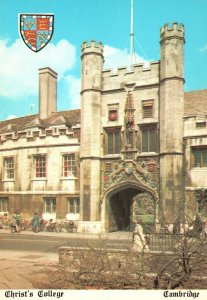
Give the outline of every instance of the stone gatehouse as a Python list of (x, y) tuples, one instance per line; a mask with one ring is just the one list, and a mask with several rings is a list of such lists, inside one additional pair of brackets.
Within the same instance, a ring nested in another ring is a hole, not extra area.
[(0, 213), (11, 213), (19, 208), (25, 217), (31, 217), (35, 209), (46, 218), (64, 219), (66, 217), (79, 223), (79, 230), (87, 232), (99, 232), (117, 230), (127, 230), (133, 218), (142, 217), (151, 222), (159, 222), (162, 217), (170, 224), (179, 215), (184, 218), (187, 214), (191, 219), (198, 210), (206, 217), (207, 204), (207, 90), (184, 92), (184, 25), (175, 23), (171, 26), (166, 25), (160, 29), (160, 60), (144, 64), (135, 64), (130, 68), (120, 67), (115, 74), (111, 69), (107, 70), (103, 69), (103, 45), (94, 41), (82, 44), (81, 62), (82, 62), (80, 99), (81, 103), (81, 110), (57, 111), (57, 73), (48, 67), (39, 70), (39, 113), (37, 114), (0, 122)]

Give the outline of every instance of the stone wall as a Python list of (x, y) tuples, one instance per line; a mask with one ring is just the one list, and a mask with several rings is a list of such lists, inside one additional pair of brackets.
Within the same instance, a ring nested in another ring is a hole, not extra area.
[[(67, 212), (67, 197), (75, 197), (79, 198), (79, 141), (68, 128), (62, 125), (58, 126), (57, 125), (45, 130), (38, 128), (25, 129), (21, 136), (19, 132), (12, 132), (13, 138), (7, 140), (7, 133), (1, 133), (0, 166), (0, 197), (4, 197), (8, 198), (8, 208), (10, 213), (19, 208), (26, 218), (31, 216), (36, 209), (40, 214), (44, 212), (44, 199), (47, 197), (56, 197), (56, 216), (60, 218), (65, 218)], [(63, 154), (74, 153), (76, 158), (77, 176), (72, 175), (68, 177), (63, 177)], [(46, 177), (36, 177), (35, 170), (35, 155), (46, 155)], [(14, 165), (14, 178), (6, 178), (3, 162), (5, 157), (13, 157)], [(64, 134), (61, 134), (61, 130), (64, 130)]]
[[(97, 251), (97, 249), (91, 249), (84, 247), (80, 248), (80, 247), (75, 248), (73, 247), (61, 247), (58, 249), (59, 259), (59, 263), (62, 264), (66, 265), (72, 263), (74, 260), (79, 258), (82, 257), (83, 253), (89, 253), (89, 255), (93, 255), (93, 252)], [(118, 259), (117, 264), (120, 259), (122, 260), (126, 259), (127, 254), (131, 253), (127, 250), (105, 249), (99, 250), (100, 256), (103, 255), (105, 256), (107, 254), (110, 259)]]

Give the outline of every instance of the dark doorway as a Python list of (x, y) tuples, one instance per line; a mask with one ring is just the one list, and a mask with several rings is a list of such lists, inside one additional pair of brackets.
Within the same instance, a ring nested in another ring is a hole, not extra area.
[(109, 223), (110, 231), (114, 231), (119, 230), (126, 231), (130, 230), (131, 226), (132, 209), (133, 201), (134, 196), (138, 194), (139, 190), (132, 188), (131, 188), (118, 192), (112, 196), (111, 197), (109, 201)]
[(147, 232), (153, 228), (155, 223), (156, 215), (156, 207), (153, 195), (145, 191), (140, 190), (133, 187), (129, 187), (122, 190), (112, 192), (111, 196), (109, 196), (108, 201), (108, 208), (106, 212), (106, 216), (107, 220), (106, 223), (106, 227), (108, 231), (132, 231), (134, 227), (135, 222), (138, 218), (142, 220), (142, 225), (145, 231)]

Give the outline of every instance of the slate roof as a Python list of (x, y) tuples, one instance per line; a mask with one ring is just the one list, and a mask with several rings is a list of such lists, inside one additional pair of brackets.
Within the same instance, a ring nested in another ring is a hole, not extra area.
[(187, 92), (184, 93), (184, 116), (193, 116), (198, 115), (207, 114), (207, 89), (203, 90), (199, 90), (195, 91)]
[[(39, 120), (38, 114), (17, 118), (12, 119), (4, 121), (0, 121), (0, 133), (12, 131), (20, 131), (30, 127), (35, 126), (42, 128), (46, 128), (50, 125), (60, 124), (64, 124), (70, 127), (80, 123), (80, 109), (75, 109), (77, 110), (72, 110), (57, 112), (52, 113), (47, 119)], [(199, 90), (184, 93), (184, 116), (191, 116), (207, 114), (207, 89), (203, 90)]]
[(70, 127), (80, 123), (80, 109), (75, 109), (77, 110), (71, 110), (59, 112), (55, 112), (50, 115), (47, 119), (39, 120), (38, 115), (38, 114), (26, 116), (24, 117), (16, 118), (0, 122), (0, 133), (3, 132), (16, 131), (20, 131), (30, 127), (35, 126), (42, 128), (46, 128), (50, 125), (59, 124), (65, 124)]

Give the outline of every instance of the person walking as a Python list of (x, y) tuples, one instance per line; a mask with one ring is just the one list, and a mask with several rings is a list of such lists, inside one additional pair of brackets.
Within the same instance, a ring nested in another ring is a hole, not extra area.
[(142, 221), (141, 219), (137, 219), (135, 228), (133, 234), (133, 242), (132, 251), (139, 252), (149, 252), (149, 248), (146, 241), (143, 231), (143, 229), (141, 225)]
[(35, 210), (32, 220), (32, 230), (37, 233), (39, 232), (40, 222), (39, 217), (37, 212)]

